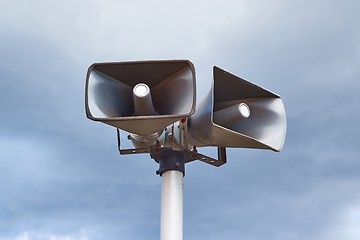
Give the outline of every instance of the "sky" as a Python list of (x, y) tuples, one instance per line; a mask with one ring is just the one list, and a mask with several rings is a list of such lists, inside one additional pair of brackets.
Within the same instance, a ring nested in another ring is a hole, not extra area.
[[(193, 62), (196, 70), (198, 103), (210, 89), (212, 81), (212, 66), (217, 66), (281, 95), (287, 114), (287, 135), (283, 151), (279, 153), (266, 150), (228, 149), (228, 163), (217, 168), (198, 161), (187, 164), (184, 186), (184, 239), (315, 240), (360, 240), (360, 152), (359, 148), (360, 96), (360, 2), (356, 0), (313, 0), (295, 1), (291, 0), (151, 1), (77, 0), (50, 1), (0, 0), (0, 240), (66, 240), (159, 239), (161, 178), (154, 173), (159, 166), (147, 155), (120, 156), (117, 150), (116, 131), (110, 126), (87, 119), (85, 113), (85, 78), (88, 67), (95, 62), (173, 59), (187, 59)], [(214, 149), (199, 149), (208, 154), (214, 154)]]

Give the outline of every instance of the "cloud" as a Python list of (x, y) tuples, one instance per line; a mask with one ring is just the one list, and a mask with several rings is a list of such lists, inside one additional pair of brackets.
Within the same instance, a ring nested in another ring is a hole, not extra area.
[[(60, 235), (46, 234), (42, 234), (34, 232), (30, 231), (32, 232), (25, 231), (14, 238), (12, 240), (76, 240), (87, 240), (86, 234), (84, 232), (78, 233), (80, 234), (66, 235)], [(12, 239), (5, 239), (7, 240), (11, 240)], [(4, 240), (6, 240), (1, 238), (0, 239)]]
[[(288, 115), (288, 133), (284, 151), (280, 153), (241, 149), (228, 149), (228, 163), (218, 169), (196, 161), (187, 165), (185, 183), (185, 238), (232, 239), (241, 237), (247, 239), (359, 239), (359, 195), (355, 190), (359, 183), (358, 143), (360, 110), (357, 98), (360, 58), (358, 1), (339, 2), (317, 1), (285, 1), (198, 1), (194, 2), (140, 1), (129, 3), (122, 1), (86, 1), (49, 3), (45, 1), (5, 1), (0, 16), (0, 110), (0, 173), (2, 180), (0, 185), (0, 239), (93, 239), (159, 239), (160, 178), (154, 174), (158, 165), (146, 155), (119, 156), (116, 147), (115, 130), (103, 124), (91, 122), (84, 115), (84, 86), (87, 67), (93, 62), (150, 59), (185, 58), (193, 61), (197, 70), (199, 101), (211, 87), (211, 66), (216, 65), (280, 94), (283, 98)], [(127, 141), (123, 133), (123, 143)]]

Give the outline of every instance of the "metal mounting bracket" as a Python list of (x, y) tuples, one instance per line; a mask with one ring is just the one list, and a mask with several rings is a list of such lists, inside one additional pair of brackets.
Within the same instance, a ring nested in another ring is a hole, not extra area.
[(150, 153), (150, 148), (141, 148), (125, 149), (121, 149), (120, 131), (117, 127), (117, 136), (118, 148), (120, 155), (137, 154), (146, 153)]
[[(210, 157), (200, 153), (199, 154), (195, 146), (191, 151), (187, 150), (183, 150), (181, 151), (185, 154), (189, 156), (185, 162), (185, 163), (190, 162), (196, 160), (198, 160), (211, 165), (218, 167), (226, 163), (227, 162), (226, 149), (225, 147), (217, 147), (218, 154), (218, 158), (216, 159)], [(161, 149), (168, 149), (174, 151), (176, 151), (169, 148), (164, 147), (160, 147), (144, 148), (122, 149), (121, 148), (120, 131), (117, 127), (117, 136), (118, 148), (120, 155), (148, 153), (154, 152), (154, 149), (157, 149), (162, 152), (163, 150)]]

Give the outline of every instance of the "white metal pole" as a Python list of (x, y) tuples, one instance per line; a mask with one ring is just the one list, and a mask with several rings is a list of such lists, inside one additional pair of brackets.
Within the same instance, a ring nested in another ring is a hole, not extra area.
[(183, 240), (183, 180), (184, 176), (183, 172), (176, 170), (169, 170), (162, 173), (162, 184), (161, 207), (161, 217), (160, 236), (160, 240)]

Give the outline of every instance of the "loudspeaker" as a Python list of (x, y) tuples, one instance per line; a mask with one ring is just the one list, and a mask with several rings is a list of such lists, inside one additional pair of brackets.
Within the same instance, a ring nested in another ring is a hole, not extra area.
[(188, 140), (191, 145), (200, 147), (209, 146), (247, 148), (270, 149), (276, 151), (280, 151), (284, 144), (286, 132), (286, 118), (284, 106), (280, 96), (232, 74), (215, 66), (213, 69), (213, 85), (211, 90), (202, 102), (197, 109), (195, 114), (190, 117), (188, 121)]
[(195, 72), (193, 64), (189, 61), (185, 60), (171, 60), (161, 61), (144, 61), (128, 62), (106, 63), (96, 63), (90, 66), (87, 73), (86, 83), (85, 98), (86, 113), (88, 118), (95, 121), (99, 121), (135, 134), (145, 136), (160, 132), (166, 127), (183, 118), (191, 115), (195, 112), (196, 91)]

